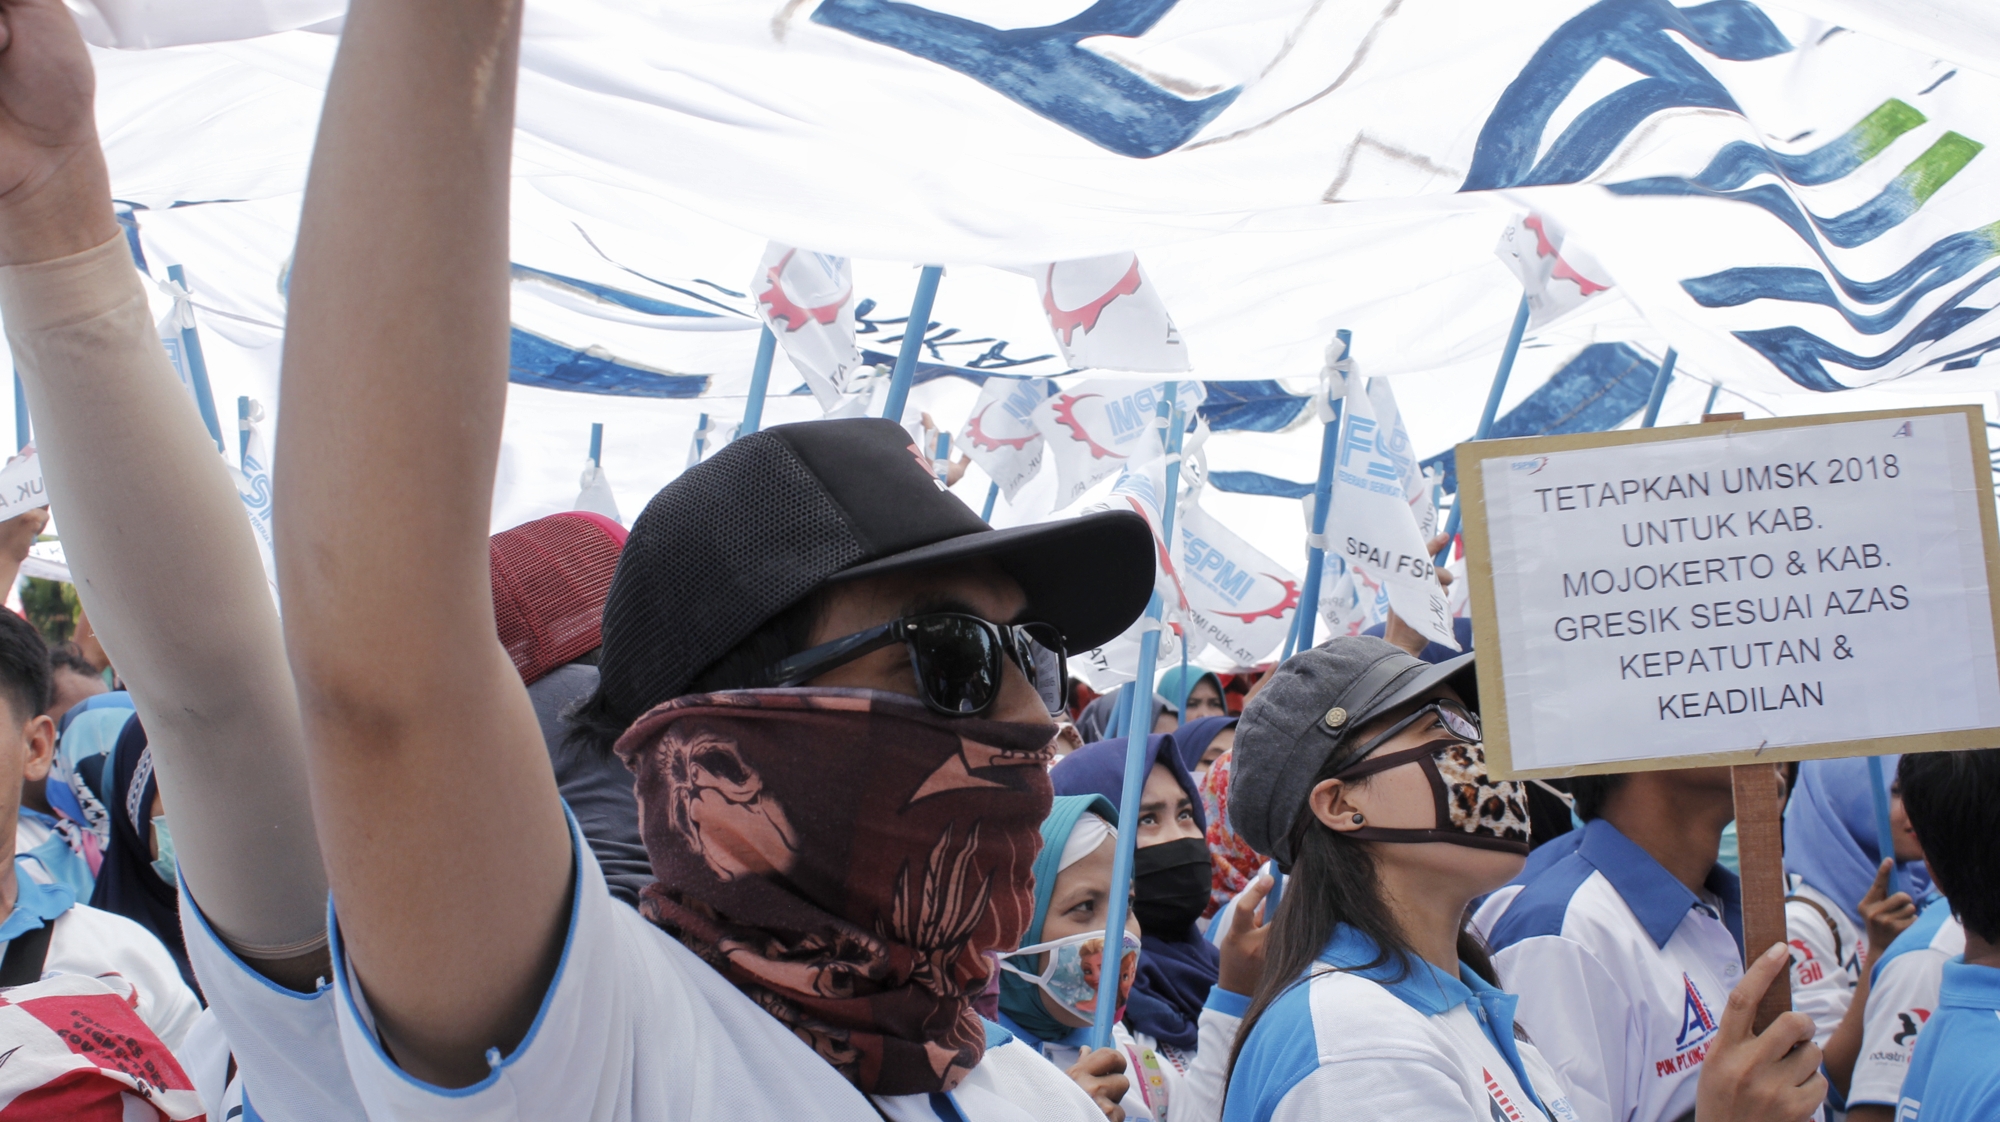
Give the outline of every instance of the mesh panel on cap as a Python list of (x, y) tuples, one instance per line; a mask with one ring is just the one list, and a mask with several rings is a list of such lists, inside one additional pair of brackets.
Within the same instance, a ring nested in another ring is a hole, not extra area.
[(525, 683), (529, 684), (600, 645), (603, 608), (618, 562), (622, 543), (592, 518), (559, 513), (497, 534), (489, 540), (489, 561), (498, 636)]
[(829, 578), (867, 556), (840, 509), (780, 437), (766, 431), (736, 440), (659, 491), (634, 524), (605, 608), (600, 688), (621, 722), (630, 723), (652, 706), (682, 694), (693, 677), (769, 620)]

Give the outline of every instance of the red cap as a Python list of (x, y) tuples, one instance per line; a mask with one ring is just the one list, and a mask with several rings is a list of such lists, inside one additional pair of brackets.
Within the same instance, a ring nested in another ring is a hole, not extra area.
[(592, 512), (559, 513), (493, 535), (489, 542), (491, 581), (498, 635), (524, 682), (530, 685), (551, 671), (600, 646), (603, 608), (627, 534), (618, 523)]

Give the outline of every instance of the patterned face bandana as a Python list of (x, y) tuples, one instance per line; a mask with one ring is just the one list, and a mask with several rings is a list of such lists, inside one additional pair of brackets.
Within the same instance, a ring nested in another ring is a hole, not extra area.
[(1365, 826), (1348, 832), (1351, 838), (1387, 842), (1442, 842), (1525, 854), (1529, 852), (1529, 824), (1525, 788), (1517, 781), (1495, 781), (1488, 775), (1483, 748), (1477, 743), (1445, 738), (1404, 750), (1367, 757), (1339, 773), (1336, 778), (1351, 780), (1415, 762), (1422, 767), (1435, 795), (1436, 829), (1409, 829)]
[(810, 688), (738, 691), (678, 698), (647, 713), (620, 740), (616, 750), (635, 774), (643, 837), (657, 881), (643, 891), (639, 910), (706, 960), (868, 1094), (896, 1095), (950, 1091), (981, 1060), (986, 1036), (971, 1004), (992, 976), (988, 952), (1015, 949), (1034, 915), (1032, 866), (1041, 845), (1039, 826), (1051, 807), (1052, 726), (939, 717), (914, 698), (866, 690)]

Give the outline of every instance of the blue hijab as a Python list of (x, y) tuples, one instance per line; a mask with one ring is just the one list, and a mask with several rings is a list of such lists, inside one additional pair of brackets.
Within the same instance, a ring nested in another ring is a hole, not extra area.
[[(1043, 942), (1042, 932), (1057, 877), (1062, 853), (1077, 822), (1087, 813), (1095, 813), (1115, 825), (1117, 814), (1110, 801), (1098, 796), (1057, 796), (1041, 828), (1043, 846), (1032, 868), (1034, 883), (1034, 908), (1031, 923), (1021, 939), (1023, 947)], [(1045, 1042), (1060, 1041), (1076, 1030), (1053, 1017), (1039, 999), (1039, 988), (1026, 980), (1004, 970), (1000, 976), (1000, 1010), (1011, 1028), (1018, 1028)]]
[[(1202, 937), (1198, 925), (1191, 923), (1186, 931), (1167, 936), (1145, 932), (1137, 977), (1127, 1003), (1125, 1024), (1183, 1052), (1193, 1052), (1198, 1042), (1198, 1017), (1219, 974), (1219, 949)], [(1050, 774), (1057, 795), (1098, 794), (1117, 807), (1121, 800), (1127, 739), (1088, 744), (1058, 762)], [(1196, 827), (1205, 834), (1206, 816), (1200, 793), (1171, 735), (1159, 734), (1147, 738), (1147, 771), (1156, 763), (1166, 766), (1192, 801)]]
[[(1803, 761), (1784, 817), (1785, 871), (1796, 875), (1840, 906), (1858, 928), (1864, 925), (1857, 906), (1872, 885), (1880, 859), (1868, 762), (1865, 757)], [(1920, 861), (1899, 865), (1912, 896), (1919, 899), (1931, 881)], [(1894, 775), (1899, 756), (1881, 757), (1885, 778)]]
[(1184, 767), (1191, 773), (1196, 770), (1202, 757), (1217, 736), (1225, 729), (1235, 726), (1239, 717), (1205, 717), (1183, 724), (1173, 735), (1177, 752)]
[(1180, 666), (1176, 665), (1159, 673), (1156, 689), (1157, 695), (1167, 700), (1179, 720), (1184, 723), (1187, 700), (1194, 687), (1206, 679), (1215, 690), (1218, 698), (1226, 697), (1219, 677), (1214, 673), (1195, 666)]

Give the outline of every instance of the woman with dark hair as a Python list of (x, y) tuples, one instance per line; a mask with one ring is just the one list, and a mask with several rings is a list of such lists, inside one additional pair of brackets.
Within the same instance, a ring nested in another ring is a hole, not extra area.
[[(1231, 818), (1249, 845), (1272, 855), (1289, 876), (1268, 940), (1266, 969), (1236, 1042), (1224, 1119), (1568, 1120), (1580, 1118), (1553, 1066), (1514, 1027), (1515, 998), (1499, 989), (1485, 949), (1466, 927), (1466, 906), (1519, 872), (1528, 851), (1528, 809), (1520, 783), (1490, 779), (1482, 749), (1472, 654), (1432, 666), (1379, 639), (1354, 636), (1303, 652), (1283, 665), (1244, 715), (1234, 749)], [(1825, 1089), (1808, 1019), (1788, 1013), (1759, 1038), (1748, 1032), (1754, 1000), (1785, 965), (1781, 946), (1757, 960), (1728, 1008), (1704, 1067), (1698, 1121), (1804, 1119), (1816, 1109)]]

